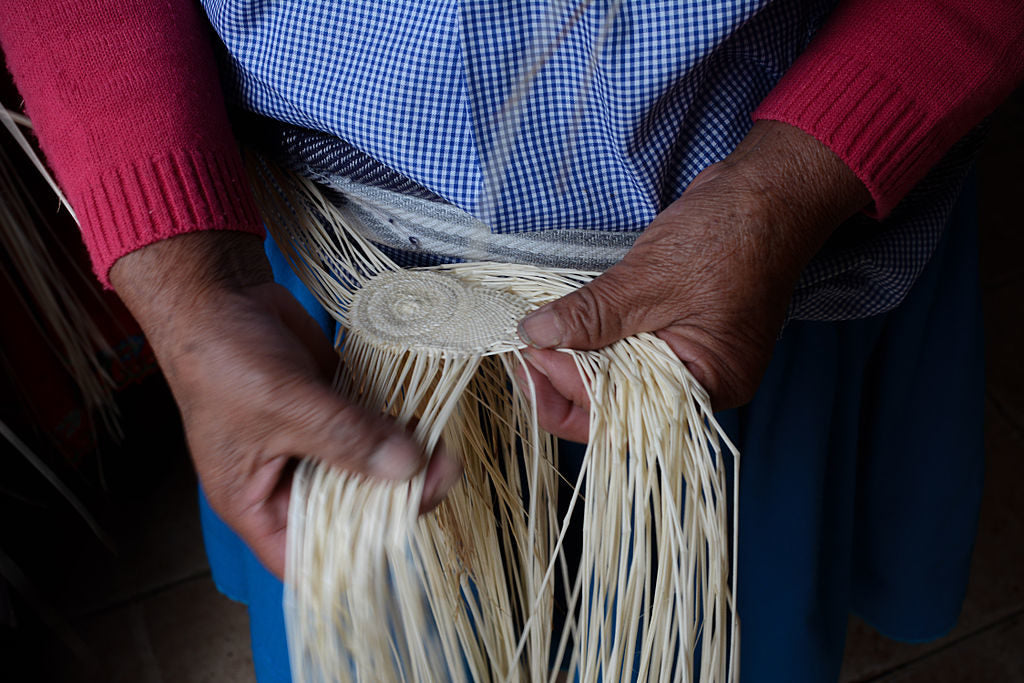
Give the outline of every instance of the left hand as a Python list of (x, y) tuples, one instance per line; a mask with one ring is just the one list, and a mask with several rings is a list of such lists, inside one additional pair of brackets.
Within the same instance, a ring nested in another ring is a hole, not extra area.
[(527, 350), (528, 370), (536, 384), (541, 426), (558, 437), (586, 443), (589, 430), (589, 401), (573, 360), (553, 348), (597, 349), (634, 334), (651, 331), (664, 340), (708, 392), (715, 410), (738, 406), (750, 401), (768, 364), (799, 274), (837, 225), (870, 203), (870, 194), (853, 172), (823, 144), (795, 127), (772, 121), (758, 121), (732, 155), (700, 172), (681, 197), (665, 209), (638, 238), (623, 260), (587, 285), (525, 317), (520, 326), (520, 337), (533, 348)]
[(200, 230), (151, 244), (119, 258), (111, 271), (111, 281), (148, 336), (180, 409), (192, 458), (210, 505), (279, 579), (284, 576), (292, 474), (298, 458), (309, 458), (335, 468), (386, 479), (404, 481), (426, 466), (421, 511), (438, 503), (461, 476), (461, 463), (441, 446), (428, 462), (407, 431), (388, 418), (350, 402), (332, 390), (331, 381), (338, 359), (328, 338), (287, 290), (274, 282), (261, 237), (241, 232)]

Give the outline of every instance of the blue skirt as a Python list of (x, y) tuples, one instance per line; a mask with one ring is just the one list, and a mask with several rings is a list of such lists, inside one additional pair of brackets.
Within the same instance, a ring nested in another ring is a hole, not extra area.
[[(964, 192), (934, 257), (902, 305), (889, 313), (867, 319), (834, 323), (794, 321), (785, 328), (757, 395), (747, 407), (719, 414), (719, 420), (741, 451), (738, 604), (742, 627), (741, 681), (798, 683), (837, 680), (841, 664), (848, 614), (852, 611), (890, 637), (911, 642), (939, 638), (954, 626), (965, 592), (981, 494), (983, 474), (983, 352), (977, 270), (975, 203), (971, 191)], [(214, 580), (224, 594), (249, 606), (254, 667), (260, 683), (285, 683), (291, 680), (282, 612), (282, 586), (201, 499), (204, 535)], [(274, 244), (267, 246), (277, 276), (332, 335), (334, 324), (289, 269)]]

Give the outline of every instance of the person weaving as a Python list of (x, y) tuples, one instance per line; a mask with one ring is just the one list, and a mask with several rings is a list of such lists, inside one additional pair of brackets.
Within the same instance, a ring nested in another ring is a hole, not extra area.
[[(396, 182), (382, 189), (433, 202), (474, 231), (462, 214), (485, 219), (497, 245), (508, 235), (585, 230), (585, 245), (623, 257), (593, 284), (522, 321), (545, 427), (558, 436), (584, 441), (587, 431), (578, 391), (552, 347), (596, 348), (637, 331), (657, 331), (709, 392), (724, 423), (745, 457), (741, 490), (740, 585), (744, 680), (828, 681), (838, 674), (848, 611), (854, 610), (888, 635), (909, 639), (937, 638), (954, 623), (964, 589), (981, 485), (981, 364), (971, 221), (952, 209), (978, 139), (969, 132), (1022, 79), (1024, 9), (1011, 2), (905, 2), (898, 9), (876, 0), (804, 4), (779, 1), (705, 7), (628, 3), (599, 62), (588, 104), (579, 112), (535, 111), (534, 131), (581, 121), (571, 156), (549, 155), (544, 143), (513, 154), (513, 165), (537, 174), (505, 185), (497, 201), (484, 202), (478, 190), (489, 163), (488, 123), (509, 96), (509, 75), (498, 68), (515, 50), (506, 28), (531, 24), (504, 3), (396, 3), (386, 18), (367, 8), (210, 2), (206, 9), (227, 50), (225, 81), (233, 105), (280, 121), (279, 134), (297, 168), (357, 195), (378, 170)], [(244, 539), (244, 544), (204, 505), (204, 525), (215, 579), (224, 592), (249, 603), (259, 680), (289, 680), (279, 608), (290, 461), (298, 454), (382, 477), (404, 479), (423, 466), (416, 448), (384, 420), (347, 405), (327, 389), (333, 352), (322, 330), (275, 279), (285, 282), (315, 318), (324, 319), (263, 237), (227, 123), (203, 23), (189, 2), (0, 2), (0, 40), (45, 152), (80, 217), (98, 277), (117, 290), (149, 336), (181, 409), (197, 471), (212, 508)], [(458, 478), (458, 464), (435, 457), (428, 475), (428, 502), (437, 503)], [(543, 82), (551, 102), (591, 72), (588, 57)], [(408, 263), (461, 257), (449, 244), (425, 255), (409, 240)], [(596, 35), (583, 24), (561, 56), (595, 46)], [(565, 157), (591, 172), (563, 175)], [(565, 236), (569, 259), (588, 257)], [(314, 154), (326, 134), (332, 155)]]

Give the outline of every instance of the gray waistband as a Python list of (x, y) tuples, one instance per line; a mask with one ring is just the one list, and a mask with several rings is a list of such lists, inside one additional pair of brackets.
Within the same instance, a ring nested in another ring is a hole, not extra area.
[(339, 210), (370, 240), (413, 256), (417, 254), (448, 260), (480, 261), (484, 260), (593, 271), (603, 271), (621, 259), (634, 242), (638, 233), (566, 229), (507, 234), (492, 233), (484, 223), (456, 206), (361, 184), (339, 176), (323, 178), (319, 179), (338, 193)]

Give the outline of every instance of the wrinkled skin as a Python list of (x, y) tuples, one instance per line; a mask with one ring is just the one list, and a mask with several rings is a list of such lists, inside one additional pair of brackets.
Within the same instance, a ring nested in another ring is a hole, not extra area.
[[(247, 543), (271, 572), (283, 576), (290, 478), (297, 457), (311, 457), (349, 470), (389, 479), (407, 479), (423, 467), (425, 458), (406, 433), (384, 417), (371, 414), (341, 399), (329, 389), (337, 361), (333, 348), (314, 321), (286, 290), (273, 282), (260, 237), (235, 232), (202, 232), (176, 237), (147, 247), (120, 259), (110, 273), (113, 284), (145, 330), (180, 408), (193, 461), (211, 506)], [(442, 450), (429, 462), (422, 510), (433, 508), (461, 475), (461, 465)]]
[(587, 441), (589, 403), (572, 359), (553, 348), (596, 349), (638, 332), (653, 332), (670, 346), (710, 395), (715, 410), (738, 406), (750, 401), (766, 369), (800, 271), (838, 225), (870, 202), (870, 195), (851, 170), (818, 141), (792, 126), (761, 120), (729, 158), (706, 169), (694, 179), (682, 196), (657, 216), (622, 261), (584, 287), (528, 316), (520, 326), (520, 337), (534, 348), (526, 352), (531, 375), (536, 384), (541, 426), (560, 437), (579, 442)]
[[(258, 236), (231, 232), (196, 232), (158, 242), (120, 258), (110, 272), (111, 281), (149, 338), (181, 411), (194, 464), (211, 505), (277, 577), (283, 576), (290, 476), (297, 458), (307, 457), (368, 475), (401, 480), (419, 471), (427, 460), (405, 432), (387, 419), (349, 404), (329, 391), (337, 357), (320, 330), (288, 292), (274, 283)], [(663, 338), (708, 390), (717, 409), (741, 404), (751, 397), (766, 366), (799, 272), (836, 226), (871, 200), (851, 171), (818, 142), (784, 123), (759, 122), (733, 155), (701, 173), (682, 196), (655, 219), (623, 261), (579, 291), (546, 307), (523, 322), (520, 333), (535, 347), (528, 352), (543, 426), (559, 436), (585, 442), (588, 428), (586, 396), (570, 359), (552, 348), (596, 349), (636, 332), (653, 331)], [(431, 460), (426, 476), (424, 510), (436, 505), (461, 476), (460, 464), (441, 449)]]

